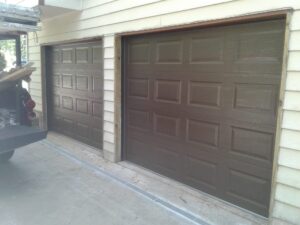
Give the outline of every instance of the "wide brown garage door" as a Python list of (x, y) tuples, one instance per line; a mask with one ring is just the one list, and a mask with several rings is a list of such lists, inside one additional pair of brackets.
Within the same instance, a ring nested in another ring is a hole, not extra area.
[(268, 21), (202, 29), (134, 36), (125, 38), (125, 65), (124, 94), (125, 116), (124, 121), (125, 135), (124, 142), (126, 159), (168, 176), (230, 202), (265, 216), (268, 215), (276, 121), (283, 52), (284, 20)]
[(48, 51), (47, 60), (47, 69), (48, 109), (49, 127), (50, 129), (64, 134), (71, 137), (98, 148), (102, 148), (102, 137), (103, 83), (103, 79), (102, 64), (103, 66), (102, 46), (102, 42), (94, 42), (90, 43), (80, 43), (67, 45), (63, 45), (51, 47)]

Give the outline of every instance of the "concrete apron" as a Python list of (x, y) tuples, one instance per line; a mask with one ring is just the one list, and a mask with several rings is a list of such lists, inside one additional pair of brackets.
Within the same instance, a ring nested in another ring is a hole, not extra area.
[(255, 225), (286, 225), (291, 224), (275, 218), (267, 219), (251, 212), (238, 207), (183, 184), (151, 171), (128, 162), (112, 163), (107, 161), (102, 158), (102, 152), (67, 137), (51, 132), (48, 137), (48, 144), (56, 145), (56, 147), (79, 160), (99, 169), (104, 173), (116, 179), (132, 188), (136, 191), (164, 206), (177, 213), (197, 223), (215, 225)]
[(138, 193), (133, 189), (106, 174), (95, 166), (86, 162), (80, 161), (63, 149), (61, 150), (49, 141), (44, 141), (20, 148), (10, 162), (0, 165), (0, 225), (121, 225), (125, 224), (136, 225), (146, 224), (147, 225), (158, 224), (171, 225), (194, 224), (194, 222), (158, 204), (154, 201)]
[[(153, 213), (147, 216), (149, 224), (177, 224), (230, 225), (247, 225), (249, 224), (262, 225), (273, 224), (271, 225), (289, 224), (275, 219), (268, 220), (252, 213), (227, 203), (180, 183), (150, 171), (127, 162), (115, 163), (111, 163), (103, 159), (101, 151), (95, 149), (67, 137), (54, 133), (49, 133), (48, 139), (36, 144), (52, 150), (69, 161), (99, 176), (99, 178), (104, 177), (115, 182), (141, 197), (146, 201), (152, 202), (156, 207), (152, 209)], [(121, 205), (119, 207), (129, 208), (130, 205), (125, 204), (122, 193), (114, 193), (118, 190), (112, 190), (114, 197), (119, 196), (119, 201)], [(128, 220), (127, 222), (120, 220), (125, 224), (148, 224), (143, 218), (145, 212), (140, 215), (142, 222), (134, 223)], [(155, 211), (158, 207), (160, 212), (166, 211), (174, 215), (169, 218), (170, 215), (158, 215)], [(105, 221), (111, 224), (119, 224), (113, 221)], [(106, 210), (114, 210), (107, 205)], [(101, 202), (101, 198), (93, 200)], [(0, 201), (0, 216), (2, 206)], [(119, 192), (125, 192), (121, 188)], [(124, 217), (120, 211), (120, 217)], [(100, 191), (102, 186), (98, 186)], [(15, 225), (20, 223), (11, 223)], [(105, 202), (102, 206), (105, 207)], [(164, 223), (161, 222), (165, 219)]]

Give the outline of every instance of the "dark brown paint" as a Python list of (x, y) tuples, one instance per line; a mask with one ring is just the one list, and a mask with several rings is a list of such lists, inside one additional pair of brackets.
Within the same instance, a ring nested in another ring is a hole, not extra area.
[(262, 215), (268, 217), (270, 195), (274, 144), (282, 62), (285, 22), (281, 19), (261, 22), (254, 22), (220, 27), (131, 36), (124, 39), (124, 103), (125, 159), (146, 167), (213, 195)]
[(48, 107), (49, 129), (57, 131), (71, 137), (90, 145), (98, 148), (102, 148), (103, 132), (102, 133), (103, 109), (103, 65), (102, 42), (98, 41), (99, 42), (82, 43), (62, 45), (55, 46), (50, 48), (47, 55), (48, 59), (47, 66)]

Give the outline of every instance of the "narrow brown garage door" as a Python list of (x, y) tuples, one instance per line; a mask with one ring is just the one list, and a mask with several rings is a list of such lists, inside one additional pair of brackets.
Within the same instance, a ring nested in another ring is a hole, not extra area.
[(94, 42), (92, 43), (80, 43), (68, 45), (63, 45), (51, 47), (48, 52), (47, 59), (47, 77), (49, 125), (50, 129), (64, 134), (71, 137), (98, 148), (102, 148), (102, 116), (103, 104), (102, 95), (103, 91), (102, 52), (102, 42)]
[(125, 150), (126, 159), (178, 180), (184, 183), (265, 216), (268, 216), (276, 120), (276, 113), (281, 75), (283, 48), (284, 20), (269, 21), (194, 30), (134, 36), (125, 39), (125, 126)]

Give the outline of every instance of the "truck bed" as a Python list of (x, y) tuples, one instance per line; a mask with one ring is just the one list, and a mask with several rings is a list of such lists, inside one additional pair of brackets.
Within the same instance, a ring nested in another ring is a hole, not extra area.
[(13, 126), (7, 127), (0, 129), (0, 153), (3, 152), (16, 149), (16, 148), (36, 142), (45, 138), (47, 134), (47, 131), (42, 130), (38, 128), (36, 128), (25, 126), (20, 126), (22, 125), (18, 126)]

